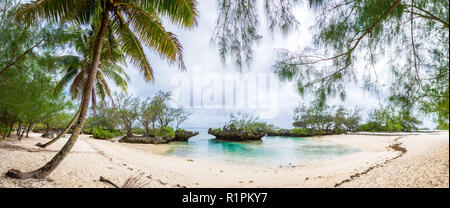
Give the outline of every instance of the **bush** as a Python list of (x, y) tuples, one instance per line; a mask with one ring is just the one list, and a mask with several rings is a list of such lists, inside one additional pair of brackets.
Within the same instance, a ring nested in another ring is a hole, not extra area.
[[(394, 124), (392, 128), (392, 132), (393, 131), (399, 132), (403, 130), (403, 126), (400, 124)], [(410, 131), (409, 129), (408, 131)]]
[(314, 135), (325, 135), (326, 133), (326, 131), (324, 130), (320, 130), (312, 129), (311, 134)]
[(369, 122), (360, 126), (358, 129), (361, 131), (368, 131), (372, 132), (377, 131), (383, 131), (383, 125), (382, 127), (381, 123), (372, 121), (370, 122)]
[(337, 129), (335, 133), (340, 134), (341, 134), (348, 132), (344, 129)]
[(86, 134), (93, 134), (94, 128), (83, 128), (83, 133)]
[(121, 133), (117, 131), (113, 131), (105, 130), (98, 128), (95, 127), (93, 130), (93, 137), (97, 139), (109, 139), (114, 137), (117, 136), (121, 135)]
[(0, 128), (0, 133), (1, 135), (8, 134), (10, 129), (11, 128), (6, 127), (5, 125), (1, 125)]
[(222, 132), (222, 129), (220, 128), (216, 128), (218, 129), (210, 129), (213, 131)]
[(134, 128), (132, 132), (133, 134), (137, 134), (141, 135), (145, 133), (145, 130), (142, 128), (136, 128), (135, 129)]
[(175, 138), (175, 132), (173, 128), (169, 127), (163, 127), (157, 128), (150, 130), (150, 134), (149, 136), (157, 137), (170, 138)]
[(308, 129), (304, 128), (294, 128), (293, 130), (292, 128), (292, 132), (293, 134), (302, 135), (309, 135), (310, 133)]
[(401, 124), (397, 123), (391, 123), (387, 125), (383, 125), (379, 122), (371, 121), (365, 124), (361, 125), (358, 129), (361, 131), (376, 132), (390, 132), (394, 131), (395, 132), (399, 132), (404, 130), (404, 128)]

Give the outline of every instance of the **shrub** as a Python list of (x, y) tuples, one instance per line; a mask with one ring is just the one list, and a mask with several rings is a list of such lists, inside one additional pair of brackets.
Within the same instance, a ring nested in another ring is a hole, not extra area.
[(358, 129), (361, 131), (372, 131), (370, 132), (377, 131), (383, 131), (383, 126), (378, 122), (370, 121), (365, 124), (361, 125)]
[(93, 132), (94, 128), (83, 128), (83, 133), (86, 134), (93, 134)]
[(121, 133), (117, 131), (103, 130), (105, 129), (96, 128), (96, 126), (93, 130), (93, 137), (97, 139), (109, 139), (114, 137), (117, 136), (121, 135)]
[(397, 123), (393, 125), (392, 130), (398, 132), (402, 131), (403, 130), (403, 126), (400, 124)]
[(144, 134), (145, 132), (146, 131), (142, 128), (136, 128), (131, 132), (134, 134)]
[(310, 133), (308, 129), (304, 128), (294, 128), (293, 130), (292, 128), (292, 132), (293, 134), (302, 135), (309, 135), (309, 133)]
[(149, 136), (159, 137), (168, 138), (175, 138), (175, 132), (173, 128), (169, 127), (162, 126), (164, 127), (157, 128), (150, 130)]
[(348, 132), (344, 129), (338, 129), (338, 131), (337, 129), (335, 133), (340, 134), (342, 134)]
[[(5, 135), (9, 133), (10, 132), (10, 128), (7, 128), (5, 125), (1, 125), (0, 128), (0, 135)], [(1, 136), (0, 138), (1, 140)]]

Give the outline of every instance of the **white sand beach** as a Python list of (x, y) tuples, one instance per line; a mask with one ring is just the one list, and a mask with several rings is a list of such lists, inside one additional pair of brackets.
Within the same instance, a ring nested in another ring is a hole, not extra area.
[(42, 149), (33, 145), (39, 142), (49, 141), (34, 133), (30, 134), (30, 138), (24, 138), (21, 142), (13, 138), (8, 138), (0, 142), (0, 187), (111, 187), (111, 185), (99, 181), (100, 175), (119, 185), (123, 184), (130, 176), (142, 175), (142, 179), (148, 181), (148, 187), (444, 187), (449, 188), (449, 134), (447, 130), (442, 132), (407, 134), (389, 136), (367, 135), (346, 135), (326, 136), (314, 138), (354, 147), (363, 150), (356, 153), (298, 166), (263, 166), (237, 165), (226, 163), (217, 163), (193, 160), (189, 158), (159, 155), (168, 149), (168, 145), (134, 144), (127, 144), (93, 139), (86, 135), (82, 135), (69, 155), (47, 179), (41, 180), (33, 179), (21, 180), (6, 178), (5, 173), (11, 168), (28, 171), (38, 168), (50, 160), (67, 140), (62, 139), (47, 149)]

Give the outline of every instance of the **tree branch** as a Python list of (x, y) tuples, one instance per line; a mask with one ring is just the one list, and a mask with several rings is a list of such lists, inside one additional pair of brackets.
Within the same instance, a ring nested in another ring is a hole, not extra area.
[(40, 40), (40, 41), (27, 50), (22, 54), (14, 60), (12, 61), (7, 65), (0, 71), (0, 76), (8, 69), (12, 66), (14, 65), (21, 59), (26, 55), (29, 53), (36, 47), (45, 40), (43, 39)]

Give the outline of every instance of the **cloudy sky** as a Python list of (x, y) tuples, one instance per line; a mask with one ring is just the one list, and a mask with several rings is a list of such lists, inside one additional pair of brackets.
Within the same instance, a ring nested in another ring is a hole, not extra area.
[[(284, 38), (271, 35), (265, 32), (264, 38), (255, 49), (254, 61), (250, 70), (242, 73), (232, 64), (222, 65), (217, 50), (211, 42), (211, 40), (217, 17), (216, 1), (206, 0), (199, 0), (199, 16), (198, 27), (192, 30), (181, 30), (175, 26), (165, 25), (167, 29), (173, 32), (177, 35), (183, 46), (184, 61), (187, 68), (186, 72), (180, 72), (176, 67), (165, 62), (150, 49), (146, 49), (146, 54), (154, 70), (155, 83), (146, 83), (139, 72), (131, 66), (127, 66), (130, 79), (128, 93), (140, 97), (152, 96), (159, 90), (172, 91), (174, 104), (190, 109), (193, 113), (190, 119), (185, 122), (182, 127), (191, 128), (221, 127), (228, 119), (230, 113), (243, 112), (253, 112), (263, 120), (271, 123), (278, 127), (291, 128), (293, 112), (294, 108), (302, 103), (309, 103), (311, 97), (300, 97), (297, 93), (293, 83), (279, 81), (272, 73), (271, 67), (274, 62), (274, 48), (286, 48), (294, 50), (308, 45), (312, 38), (312, 34), (309, 29), (311, 25), (313, 16), (305, 6), (301, 6), (295, 10), (296, 17), (301, 24), (297, 31)], [(348, 106), (362, 106), (365, 115), (367, 111), (380, 105), (384, 99), (383, 95), (376, 96), (361, 90), (358, 85), (348, 85), (346, 102), (331, 99), (330, 103)], [(378, 74), (380, 80), (387, 80), (389, 72)], [(264, 32), (264, 16), (260, 16), (261, 28)], [(431, 127), (435, 126), (426, 118), (425, 126)], [(382, 91), (386, 92), (388, 88), (384, 87)]]

